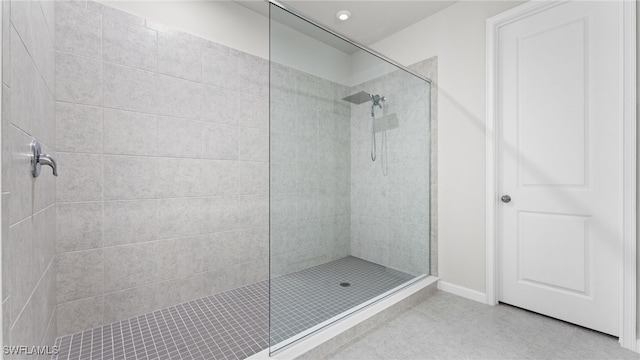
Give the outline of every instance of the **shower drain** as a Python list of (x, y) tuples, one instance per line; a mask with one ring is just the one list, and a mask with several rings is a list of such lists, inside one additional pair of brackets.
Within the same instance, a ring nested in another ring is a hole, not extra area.
[(351, 284), (347, 282), (341, 282), (339, 285), (342, 287), (349, 287)]

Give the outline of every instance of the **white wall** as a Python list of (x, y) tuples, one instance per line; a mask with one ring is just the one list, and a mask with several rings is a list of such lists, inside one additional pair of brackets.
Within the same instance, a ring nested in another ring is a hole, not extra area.
[(373, 49), (403, 64), (408, 65), (434, 56), (438, 57), (438, 90), (439, 94), (438, 111), (439, 124), (438, 139), (438, 227), (439, 231), (438, 244), (439, 276), (445, 281), (485, 293), (485, 143), (484, 139), (485, 87), (485, 19), (522, 3), (513, 1), (488, 2), (476, 1), (458, 3), (372, 45)]
[[(401, 63), (408, 65), (433, 56), (438, 56), (439, 126), (438, 138), (439, 144), (438, 170), (439, 196), (438, 216), (439, 238), (439, 275), (443, 280), (485, 293), (485, 159), (484, 155), (485, 93), (485, 20), (490, 17), (522, 3), (521, 1), (478, 1), (474, 2), (460, 2), (372, 45), (372, 48)], [(640, 267), (638, 267), (638, 329), (640, 335)], [(640, 26), (636, 33), (640, 41)], [(640, 20), (640, 6), (636, 13)], [(638, 257), (640, 260), (640, 246), (638, 246)], [(638, 153), (640, 159), (640, 147)]]

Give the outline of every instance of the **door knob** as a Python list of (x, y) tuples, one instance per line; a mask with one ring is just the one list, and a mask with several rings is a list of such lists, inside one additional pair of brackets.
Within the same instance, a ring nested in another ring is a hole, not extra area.
[(501, 201), (505, 203), (509, 203), (511, 201), (511, 197), (508, 195), (504, 195), (501, 197)]

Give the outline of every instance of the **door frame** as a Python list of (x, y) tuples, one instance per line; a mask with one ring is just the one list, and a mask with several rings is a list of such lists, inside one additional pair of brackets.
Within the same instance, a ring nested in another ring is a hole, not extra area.
[[(623, 93), (623, 120), (624, 124), (623, 165), (623, 249), (620, 261), (620, 307), (621, 311), (619, 315), (620, 329), (619, 341), (624, 348), (640, 352), (640, 341), (636, 337), (636, 244), (637, 240), (636, 233), (636, 149), (637, 145), (636, 120), (636, 1), (622, 0), (623, 6), (621, 17), (623, 24), (623, 74), (624, 78)], [(498, 205), (498, 192), (500, 179), (499, 172), (499, 137), (494, 135), (500, 132), (500, 125), (496, 117), (498, 106), (498, 50), (498, 36), (500, 28), (511, 23), (564, 3), (564, 1), (530, 1), (486, 20), (486, 126), (485, 130), (486, 150), (486, 298), (489, 305), (498, 304), (499, 279), (500, 275), (498, 240), (499, 232)]]

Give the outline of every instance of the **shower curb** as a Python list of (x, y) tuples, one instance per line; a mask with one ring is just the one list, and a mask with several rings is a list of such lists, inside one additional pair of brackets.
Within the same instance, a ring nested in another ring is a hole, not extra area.
[(431, 297), (437, 292), (437, 285), (439, 278), (434, 276), (428, 276), (402, 290), (383, 299), (319, 331), (315, 334), (302, 339), (291, 345), (270, 355), (268, 348), (246, 359), (249, 360), (274, 359), (279, 360), (300, 360), (325, 358), (358, 339), (373, 329)]

